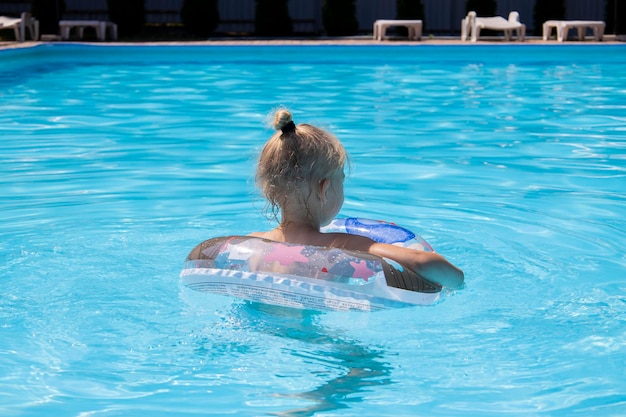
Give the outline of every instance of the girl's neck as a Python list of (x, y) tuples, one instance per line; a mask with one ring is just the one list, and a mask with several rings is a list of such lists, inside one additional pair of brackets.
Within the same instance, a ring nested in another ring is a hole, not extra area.
[(282, 220), (278, 226), (277, 225), (277, 230), (279, 230), (286, 234), (304, 232), (308, 233), (315, 232), (319, 232), (319, 225), (309, 220)]
[(316, 241), (316, 237), (320, 234), (319, 229), (319, 225), (316, 225), (309, 220), (288, 220), (283, 219), (279, 225), (272, 231), (276, 238), (289, 242), (298, 243), (312, 243)]

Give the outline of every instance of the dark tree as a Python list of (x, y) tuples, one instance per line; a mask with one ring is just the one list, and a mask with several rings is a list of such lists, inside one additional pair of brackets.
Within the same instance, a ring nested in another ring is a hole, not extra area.
[(145, 0), (107, 0), (109, 15), (109, 19), (118, 25), (118, 31), (120, 36), (132, 36), (141, 33), (145, 22)]
[(475, 11), (478, 16), (495, 16), (497, 11), (497, 0), (467, 0), (466, 5), (466, 13), (470, 11)]
[[(424, 18), (425, 14), (424, 10), (424, 6), (421, 0), (397, 0), (397, 14), (396, 18), (400, 20), (423, 20), (423, 30), (425, 30), (425, 25)], [(406, 33), (406, 28), (401, 28), (404, 29), (404, 33)]]
[(542, 32), (543, 23), (548, 20), (564, 20), (566, 8), (565, 5), (565, 0), (537, 0), (534, 7), (533, 21), (534, 23), (534, 33), (541, 36)]
[(213, 33), (219, 22), (219, 18), (218, 0), (184, 0), (181, 10), (181, 20), (187, 31), (193, 35), (203, 37), (207, 37)]
[(323, 24), (327, 35), (330, 36), (348, 36), (357, 34), (359, 27), (356, 15), (356, 11), (355, 0), (324, 0), (322, 11)]
[(59, 31), (59, 27), (58, 22), (61, 20), (66, 9), (66, 5), (64, 0), (32, 0), (31, 5), (31, 14), (38, 19), (40, 26), (40, 32), (44, 34), (57, 34)]
[(292, 20), (289, 13), (287, 0), (256, 0), (255, 21), (255, 33), (260, 36), (286, 36), (293, 33), (293, 27)]
[(606, 8), (605, 12), (606, 32), (607, 33), (621, 34), (626, 33), (626, 0), (607, 0)]

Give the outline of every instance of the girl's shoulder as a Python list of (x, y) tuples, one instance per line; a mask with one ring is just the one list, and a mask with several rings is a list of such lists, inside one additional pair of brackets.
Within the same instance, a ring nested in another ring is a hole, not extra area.
[(367, 237), (345, 233), (320, 233), (320, 243), (316, 246), (324, 246), (342, 249), (353, 250), (364, 252), (369, 252), (370, 247), (375, 243), (375, 241)]
[(345, 233), (338, 232), (328, 233), (316, 233), (300, 234), (297, 236), (290, 236), (291, 239), (274, 229), (266, 232), (252, 232), (247, 236), (271, 240), (273, 241), (321, 247), (333, 248), (351, 250), (365, 252), (369, 252), (372, 245), (377, 242), (367, 237)]

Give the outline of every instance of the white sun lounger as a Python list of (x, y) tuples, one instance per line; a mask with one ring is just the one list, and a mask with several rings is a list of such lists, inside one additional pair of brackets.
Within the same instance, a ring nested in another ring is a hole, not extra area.
[(594, 41), (601, 41), (604, 34), (606, 24), (602, 21), (582, 21), (578, 20), (574, 21), (554, 20), (549, 20), (543, 23), (543, 40), (546, 41), (550, 36), (553, 28), (556, 28), (556, 37), (558, 42), (562, 42), (567, 39), (568, 33), (570, 29), (577, 29), (578, 40), (584, 40), (587, 28), (590, 28), (593, 32)]
[(76, 28), (79, 40), (83, 38), (84, 30), (87, 27), (91, 27), (95, 29), (97, 39), (101, 41), (105, 41), (107, 32), (108, 31), (112, 40), (117, 40), (117, 24), (109, 21), (89, 20), (61, 20), (59, 24), (62, 40), (68, 40), (70, 36), (70, 31), (72, 28)]
[(504, 32), (505, 38), (509, 42), (512, 38), (512, 32), (515, 31), (517, 40), (522, 41), (525, 39), (526, 26), (519, 21), (519, 13), (516, 11), (511, 11), (507, 20), (500, 16), (490, 17), (477, 17), (475, 11), (470, 11), (467, 16), (461, 23), (461, 40), (466, 41), (470, 37), (472, 42), (476, 42), (480, 35), (481, 29), (486, 29)]
[(20, 18), (15, 18), (4, 16), (0, 16), (0, 29), (13, 29), (15, 32), (15, 37), (18, 42), (24, 42), (26, 38), (26, 29), (30, 34), (31, 38), (34, 40), (39, 40), (39, 22), (27, 12), (22, 13)]
[(373, 35), (374, 39), (377, 40), (382, 41), (385, 37), (386, 32), (389, 27), (396, 26), (400, 26), (408, 28), (408, 38), (415, 40), (420, 40), (422, 35), (422, 30), (423, 24), (422, 20), (377, 20), (374, 22)]

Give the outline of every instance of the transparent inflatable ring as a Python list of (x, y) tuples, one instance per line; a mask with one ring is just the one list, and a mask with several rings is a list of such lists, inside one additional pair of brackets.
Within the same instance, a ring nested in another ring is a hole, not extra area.
[[(412, 271), (391, 260), (362, 252), (332, 248), (285, 243), (249, 236), (228, 236), (209, 239), (199, 244), (189, 253), (180, 276), (183, 285), (193, 290), (236, 297), (245, 300), (273, 305), (303, 309), (347, 311), (372, 311), (391, 308), (433, 304), (441, 299), (441, 286), (424, 279)], [(432, 247), (418, 235), (405, 228), (384, 221), (355, 218), (343, 218), (334, 220), (321, 231), (328, 233), (346, 233), (364, 236), (381, 243), (387, 243), (425, 251), (433, 251)]]

